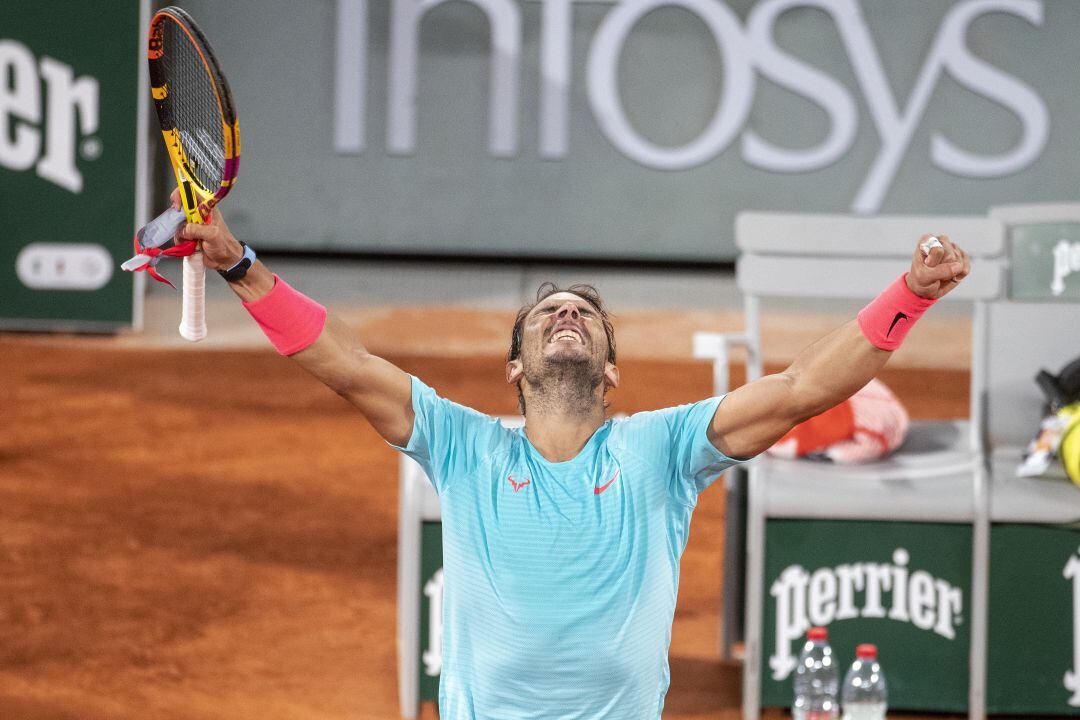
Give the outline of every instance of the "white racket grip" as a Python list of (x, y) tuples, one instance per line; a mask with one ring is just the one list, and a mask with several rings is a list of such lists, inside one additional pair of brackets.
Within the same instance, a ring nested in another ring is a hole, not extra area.
[(194, 254), (183, 258), (183, 284), (182, 315), (179, 331), (181, 336), (188, 341), (196, 342), (206, 338), (207, 330), (205, 319), (205, 271), (202, 252), (198, 251)]

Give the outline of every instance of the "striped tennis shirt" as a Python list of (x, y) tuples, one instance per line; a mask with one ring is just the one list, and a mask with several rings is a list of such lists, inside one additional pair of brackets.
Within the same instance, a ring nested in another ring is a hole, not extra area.
[(705, 433), (722, 397), (605, 422), (571, 461), (549, 462), (534, 448), (521, 428), (506, 429), (494, 418), (444, 399), (414, 376), (412, 380), (413, 432), (404, 452), (421, 464), (440, 496), (443, 539), (443, 658), (439, 703), (442, 720), (640, 720), (660, 717), (669, 683), (668, 653), (679, 578), (679, 560), (687, 541), (691, 516), (700, 492), (735, 461), (714, 447)]

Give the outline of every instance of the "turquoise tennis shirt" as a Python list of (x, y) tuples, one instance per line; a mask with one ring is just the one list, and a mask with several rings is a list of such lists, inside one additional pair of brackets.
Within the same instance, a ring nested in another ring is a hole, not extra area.
[(439, 705), (442, 720), (640, 720), (660, 717), (669, 683), (668, 653), (679, 578), (679, 560), (687, 541), (691, 516), (700, 492), (736, 461), (717, 450), (707, 438), (706, 430), (722, 397), (610, 421), (599, 427), (575, 459), (552, 463), (541, 456), (520, 428), (506, 429), (494, 418), (442, 398), (420, 380), (411, 379), (415, 422), (408, 445), (400, 449), (420, 463), (440, 496), (444, 553), (443, 656)]

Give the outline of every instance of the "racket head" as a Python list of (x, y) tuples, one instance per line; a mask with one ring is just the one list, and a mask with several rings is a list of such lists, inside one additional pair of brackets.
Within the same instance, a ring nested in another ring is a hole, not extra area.
[(234, 186), (238, 174), (240, 150), (240, 131), (231, 91), (206, 36), (187, 12), (174, 5), (158, 11), (151, 20), (147, 51), (152, 95), (162, 133), (177, 180), (188, 221), (203, 223), (209, 220), (211, 210)]

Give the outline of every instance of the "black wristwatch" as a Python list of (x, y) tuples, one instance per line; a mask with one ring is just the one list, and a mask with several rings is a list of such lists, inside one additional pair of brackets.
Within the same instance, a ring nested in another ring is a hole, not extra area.
[(246, 276), (248, 270), (253, 264), (256, 259), (256, 254), (252, 248), (242, 241), (239, 241), (244, 250), (242, 258), (234, 265), (226, 270), (218, 270), (218, 272), (227, 282), (234, 282), (238, 281)]

